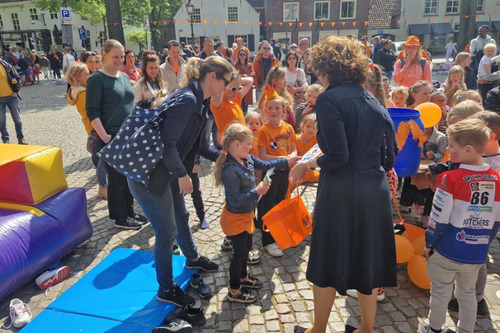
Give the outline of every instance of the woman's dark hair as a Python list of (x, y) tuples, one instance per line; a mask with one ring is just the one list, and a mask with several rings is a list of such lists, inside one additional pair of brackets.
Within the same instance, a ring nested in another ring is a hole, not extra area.
[[(146, 70), (148, 63), (155, 62), (159, 64), (159, 57), (157, 56), (155, 51), (144, 51), (142, 55), (142, 69), (141, 67), (143, 81), (142, 79), (142, 84), (146, 84), (146, 80), (148, 80), (148, 75)], [(166, 88), (166, 82), (162, 80), (161, 75), (159, 70), (155, 78), (151, 78), (156, 82), (157, 82), (160, 88), (162, 89)]]
[[(238, 53), (236, 64), (247, 65), (248, 65), (249, 61), (249, 53), (244, 50), (244, 49), (240, 49)], [(243, 64), (240, 60), (240, 54), (243, 53), (245, 54), (245, 59)]]
[(91, 56), (96, 56), (96, 53), (91, 51), (85, 51), (82, 56), (82, 62), (85, 63), (86, 63), (87, 59)]
[(294, 66), (298, 67), (299, 57), (299, 55), (294, 51), (290, 51), (286, 54), (285, 59), (285, 67), (289, 67), (288, 60), (289, 57), (293, 55), (294, 57), (295, 55), (296, 61), (296, 65)]
[(126, 60), (127, 56), (131, 53), (134, 54), (135, 57), (135, 52), (132, 50), (128, 49), (124, 51), (124, 60), (123, 65), (126, 65)]

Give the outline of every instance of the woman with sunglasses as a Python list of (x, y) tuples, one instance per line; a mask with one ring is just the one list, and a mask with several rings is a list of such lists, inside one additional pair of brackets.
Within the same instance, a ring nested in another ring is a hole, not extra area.
[(121, 69), (121, 71), (128, 75), (130, 82), (131, 85), (134, 86), (141, 76), (142, 72), (141, 69), (137, 68), (136, 65), (136, 58), (135, 53), (131, 50), (126, 49), (128, 50), (125, 50), (125, 58), (123, 64), (124, 65)]
[[(193, 192), (193, 184), (188, 174), (194, 163), (194, 158), (197, 152), (211, 159), (217, 156), (209, 156), (200, 143), (204, 127), (208, 118), (207, 110), (203, 105), (204, 100), (221, 95), (231, 80), (232, 67), (223, 57), (211, 56), (203, 60), (193, 57), (187, 63), (185, 69), (185, 78), (181, 84), (181, 88), (172, 93), (164, 103), (170, 103), (165, 117), (160, 126), (161, 137), (164, 147), (163, 156), (152, 172), (148, 186), (128, 178), (128, 184), (133, 195), (143, 210), (151, 224), (155, 234), (154, 260), (159, 287), (157, 300), (181, 306), (193, 303), (194, 299), (182, 290), (174, 281), (172, 271), (172, 252), (175, 239), (186, 258), (185, 267), (196, 268), (206, 271), (213, 272), (218, 269), (218, 265), (198, 253), (198, 249), (193, 241), (189, 223), (189, 213), (185, 205), (184, 196)], [(201, 279), (197, 285), (200, 294), (208, 291)]]
[[(238, 54), (238, 58), (234, 66), (238, 71), (241, 77), (252, 77), (255, 75), (252, 64), (249, 61), (249, 52), (243, 49), (241, 49)], [(248, 105), (252, 105), (254, 103), (253, 98), (253, 93), (252, 89), (249, 89), (247, 94), (244, 97), (241, 106), (244, 114), (247, 114)]]
[(285, 58), (285, 66), (286, 88), (288, 92), (294, 97), (294, 110), (296, 109), (295, 105), (298, 103), (302, 103), (305, 101), (304, 96), (304, 92), (308, 85), (305, 74), (304, 70), (298, 67), (299, 55), (295, 52), (288, 52)]

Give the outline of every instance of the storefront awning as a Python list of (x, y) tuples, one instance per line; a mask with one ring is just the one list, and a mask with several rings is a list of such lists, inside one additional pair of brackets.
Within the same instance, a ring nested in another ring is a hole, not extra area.
[(496, 32), (500, 31), (500, 21), (492, 21), (490, 26), (491, 30), (489, 31)]
[(444, 35), (449, 34), (454, 32), (454, 31), (450, 23), (446, 22), (444, 23), (431, 23), (431, 29), (433, 34), (438, 35)]
[(492, 26), (491, 26), (490, 22), (486, 21), (476, 21), (476, 31), (480, 27), (484, 25), (489, 27), (491, 32), (491, 30)]
[(408, 24), (409, 30), (409, 34), (412, 35), (417, 35), (430, 34), (431, 32), (430, 28), (428, 24), (410, 24), (409, 26)]

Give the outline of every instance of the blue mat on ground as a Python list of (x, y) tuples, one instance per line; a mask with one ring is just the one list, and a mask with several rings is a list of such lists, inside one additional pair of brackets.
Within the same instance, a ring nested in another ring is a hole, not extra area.
[[(165, 316), (175, 310), (175, 306), (157, 301), (156, 296), (158, 287), (152, 252), (121, 248), (114, 250), (99, 264), (53, 302), (27, 326), (23, 329), (23, 333), (36, 332), (49, 332), (58, 327), (64, 327), (64, 332), (117, 332), (121, 333), (136, 332), (149, 332), (161, 323)], [(175, 281), (183, 290), (187, 289), (191, 276), (196, 271), (184, 268), (185, 257), (173, 255), (173, 269)]]

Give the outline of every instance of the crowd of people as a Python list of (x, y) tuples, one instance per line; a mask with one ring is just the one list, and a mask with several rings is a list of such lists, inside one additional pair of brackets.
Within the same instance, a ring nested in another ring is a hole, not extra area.
[[(429, 275), (432, 282), (429, 322), (421, 325), (421, 332), (441, 332), (447, 306), (459, 311), (458, 331), (473, 332), (476, 313), (487, 311), (484, 295), (487, 250), (498, 228), (498, 223), (469, 223), (462, 201), (473, 204), (481, 218), (497, 221), (499, 195), (496, 190), (500, 168), (500, 115), (500, 97), (495, 43), (482, 26), (469, 51), (458, 53), (443, 85), (432, 80), (432, 64), (418, 37), (408, 36), (402, 54), (395, 54), (391, 40), (375, 37), (370, 45), (366, 36), (360, 38), (328, 37), (311, 47), (306, 37), (283, 53), (274, 40), (260, 42), (255, 60), (239, 36), (232, 48), (206, 37), (200, 49), (171, 40), (161, 54), (142, 48), (137, 56), (114, 39), (106, 41), (100, 54), (87, 50), (77, 58), (68, 47), (62, 55), (55, 47), (48, 57), (31, 53), (13, 64), (11, 58), (17, 56), (15, 48), (6, 53), (0, 67), (0, 82), (17, 64), (21, 75), (29, 75), (38, 67), (44, 75), (60, 77), (62, 69), (68, 84), (67, 100), (80, 114), (87, 133), (96, 132), (104, 146), (112, 141), (137, 106), (145, 110), (168, 104), (168, 110), (159, 127), (165, 152), (152, 171), (148, 185), (127, 177), (92, 153), (100, 197), (107, 200), (109, 217), (117, 228), (138, 230), (149, 221), (155, 233), (154, 259), (159, 287), (157, 299), (184, 307), (195, 300), (176, 285), (172, 275), (172, 254), (178, 246), (187, 259), (186, 266), (213, 273), (219, 266), (199, 253), (192, 237), (184, 195), (190, 194), (202, 229), (210, 227), (205, 215), (198, 173), (202, 157), (214, 162), (215, 185), (224, 186), (225, 200), (220, 221), (225, 238), (220, 250), (233, 252), (229, 269), (230, 280), (227, 298), (231, 302), (252, 303), (258, 299), (252, 289), (262, 288), (262, 282), (248, 272), (247, 264), (257, 264), (262, 260), (257, 253), (251, 254), (253, 232), (259, 228), (262, 234), (262, 248), (272, 257), (284, 255), (271, 233), (264, 231), (262, 217), (290, 194), (292, 187), (302, 182), (319, 182), (306, 278), (314, 284), (314, 324), (312, 328), (295, 327), (295, 332), (324, 332), (336, 294), (358, 296), (362, 315), (361, 328), (345, 325), (348, 332), (373, 332), (378, 301), (384, 298), (384, 288), (397, 286), (396, 258), (391, 200), (398, 192), (401, 210), (411, 214), (427, 227), (426, 248)], [(396, 179), (394, 164), (399, 145), (387, 107), (414, 109), (427, 101), (440, 106), (442, 116), (439, 124), (425, 129), (421, 160), (428, 166), (424, 178), (406, 177), (390, 188), (389, 179)], [(213, 294), (200, 276), (190, 283), (203, 299)], [(7, 90), (1, 85), (0, 103), (4, 98), (16, 100), (21, 80)], [(317, 144), (324, 155), (302, 162), (301, 157)], [(462, 244), (460, 237), (453, 237), (458, 229), (479, 236)], [(0, 115), (3, 142), (7, 142), (4, 110)], [(19, 143), (25, 143), (21, 129), (15, 124)], [(145, 216), (133, 211), (134, 198)], [(272, 167), (274, 172), (269, 178), (262, 175)], [(33, 81), (39, 80), (39, 72), (34, 71)], [(456, 299), (451, 299), (454, 281)], [(476, 182), (463, 185), (466, 178)]]

